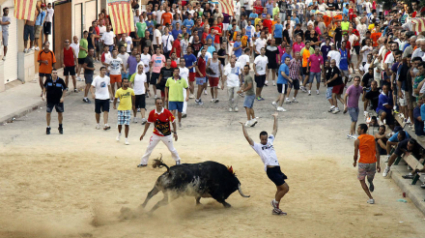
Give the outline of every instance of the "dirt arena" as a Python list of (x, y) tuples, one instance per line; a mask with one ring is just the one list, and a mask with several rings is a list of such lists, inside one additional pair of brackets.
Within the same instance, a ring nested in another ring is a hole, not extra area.
[[(281, 217), (271, 215), (270, 200), (274, 198), (275, 187), (265, 174), (261, 160), (245, 140), (238, 122), (246, 120), (244, 111), (230, 113), (226, 111), (225, 91), (220, 91), (220, 104), (209, 103), (210, 96), (204, 97), (205, 105), (197, 108), (192, 100), (189, 107), (189, 117), (183, 120), (183, 127), (179, 132), (179, 140), (175, 144), (183, 162), (191, 163), (212, 160), (228, 165), (232, 165), (242, 185), (243, 190), (251, 198), (243, 198), (236, 192), (226, 200), (233, 206), (228, 210), (212, 199), (202, 199), (203, 206), (195, 207), (195, 198), (189, 197), (177, 199), (167, 206), (159, 209), (150, 217), (143, 211), (136, 217), (122, 220), (120, 210), (125, 207), (135, 211), (152, 188), (156, 179), (166, 169), (136, 168), (146, 148), (151, 131), (143, 142), (138, 141), (141, 131), (141, 124), (132, 124), (130, 130), (130, 146), (115, 142), (116, 129), (107, 132), (94, 130), (94, 104), (86, 105), (81, 102), (81, 93), (67, 97), (65, 107), (64, 135), (57, 135), (57, 120), (54, 112), (52, 122), (52, 135), (45, 136), (44, 107), (13, 123), (0, 127), (0, 237), (180, 237), (399, 237), (425, 237), (424, 217), (411, 202), (401, 204), (395, 200), (402, 198), (402, 192), (391, 179), (385, 179), (378, 173), (376, 177), (374, 197), (377, 204), (369, 205), (356, 177), (356, 169), (352, 168), (353, 141), (345, 139), (350, 122), (348, 115), (327, 113), (328, 105), (323, 88), (320, 96), (301, 94), (298, 98), (300, 103), (284, 107), (289, 111), (279, 114), (279, 128), (274, 145), (283, 171), (288, 177), (289, 192), (282, 201), (281, 208), (289, 214)], [(264, 94), (266, 101), (255, 103), (256, 114), (260, 117), (257, 127), (248, 129), (249, 134), (257, 141), (260, 130), (271, 131), (273, 109), (269, 102), (276, 97), (276, 88), (267, 87)], [(152, 155), (151, 159), (163, 154), (165, 163), (173, 166), (174, 162), (164, 144), (160, 144)], [(152, 199), (146, 208), (149, 209), (163, 197), (160, 193)], [(111, 126), (116, 124), (116, 111), (111, 109)], [(153, 99), (148, 104), (148, 110), (153, 109)], [(242, 99), (239, 104), (242, 110)]]

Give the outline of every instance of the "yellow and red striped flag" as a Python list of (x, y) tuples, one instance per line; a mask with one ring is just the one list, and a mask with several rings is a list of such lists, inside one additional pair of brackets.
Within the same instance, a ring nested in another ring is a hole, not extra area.
[(14, 0), (14, 12), (16, 19), (21, 19), (26, 20), (35, 21), (36, 16), (35, 16), (37, 0)]
[(213, 4), (217, 4), (218, 9), (222, 12), (220, 13), (224, 13), (229, 15), (232, 16), (234, 15), (234, 7), (233, 0), (214, 0), (209, 3)]
[(131, 6), (131, 1), (129, 0), (107, 0), (109, 13), (111, 21), (111, 22), (114, 32), (116, 35), (124, 33), (129, 33), (135, 31), (134, 23), (133, 18), (133, 14)]

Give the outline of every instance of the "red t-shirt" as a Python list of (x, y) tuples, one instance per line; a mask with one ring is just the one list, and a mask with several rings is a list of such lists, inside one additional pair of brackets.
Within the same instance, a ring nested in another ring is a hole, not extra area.
[(152, 110), (149, 114), (148, 121), (148, 123), (152, 123), (154, 124), (154, 128), (153, 133), (159, 136), (166, 136), (171, 135), (171, 127), (170, 123), (174, 122), (175, 118), (172, 113), (168, 110), (164, 108), (163, 108), (162, 112), (158, 113), (157, 114), (156, 110)]
[[(222, 31), (218, 26), (214, 27), (215, 26), (211, 27), (210, 31), (210, 33), (212, 29), (217, 30), (218, 33), (222, 33)], [(220, 36), (217, 34), (216, 33), (214, 43), (220, 43)]]
[[(360, 39), (360, 35), (358, 30), (357, 29), (353, 29), (352, 32), (352, 33), (358, 37), (358, 39)], [(359, 46), (360, 44), (359, 45), (359, 40), (355, 41), (354, 40), (353, 46)]]
[(170, 57), (172, 53), (172, 52), (176, 51), (176, 55), (178, 59), (179, 58), (181, 57), (181, 49), (180, 40), (176, 39), (173, 43), (171, 52), (170, 53)]
[(177, 62), (176, 61), (172, 61), (170, 67), (173, 68), (177, 68)]
[(264, 19), (266, 20), (263, 20), (263, 27), (267, 27), (270, 34), (272, 31), (272, 20), (268, 19)]
[(206, 37), (210, 34), (205, 32), (204, 32), (202, 36), (201, 42), (203, 42), (201, 43), (205, 45), (206, 43)]
[[(205, 77), (206, 77), (206, 63), (205, 59), (201, 56), (198, 58), (197, 65), (199, 70), (202, 74), (203, 75), (202, 77)], [(195, 77), (201, 77), (200, 75), (199, 74), (197, 70), (196, 73)]]

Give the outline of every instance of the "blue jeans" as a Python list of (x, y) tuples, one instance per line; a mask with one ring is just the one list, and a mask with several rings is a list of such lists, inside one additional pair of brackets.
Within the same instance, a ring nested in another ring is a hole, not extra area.
[(112, 45), (107, 46), (109, 47), (109, 52), (111, 52), (111, 55), (114, 48), (114, 46)]
[(321, 77), (321, 73), (319, 71), (318, 73), (310, 72), (309, 77), (309, 83), (313, 83), (314, 79), (315, 76), (316, 78), (317, 85), (318, 84), (320, 84)]
[(305, 21), (303, 21), (304, 19), (304, 15), (302, 14), (298, 14), (298, 17), (301, 24)]
[(363, 10), (361, 5), (356, 5), (357, 10), (357, 14), (360, 15), (363, 13)]

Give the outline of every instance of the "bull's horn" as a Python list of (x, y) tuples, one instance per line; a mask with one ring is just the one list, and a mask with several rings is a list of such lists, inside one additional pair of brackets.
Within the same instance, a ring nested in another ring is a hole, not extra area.
[(241, 196), (245, 198), (249, 198), (251, 196), (249, 195), (244, 195), (244, 193), (243, 193), (241, 188), (240, 185), (240, 183), (238, 186), (238, 190)]

